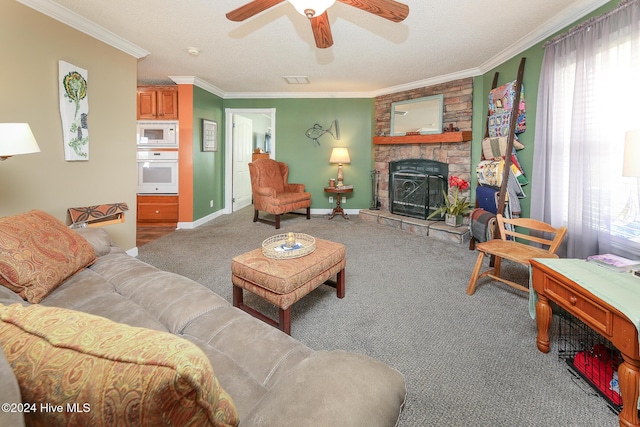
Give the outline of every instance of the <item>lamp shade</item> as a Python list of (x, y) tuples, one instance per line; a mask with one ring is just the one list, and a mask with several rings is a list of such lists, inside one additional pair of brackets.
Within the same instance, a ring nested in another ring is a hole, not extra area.
[(323, 14), (327, 9), (335, 3), (335, 0), (288, 0), (295, 8), (301, 14), (310, 18), (316, 17)]
[(40, 152), (40, 149), (28, 124), (26, 123), (0, 123), (0, 158), (5, 158), (16, 155)]
[(350, 163), (350, 157), (347, 148), (341, 147), (336, 147), (338, 148), (333, 148), (330, 158), (330, 163), (337, 163), (346, 164)]
[(640, 129), (626, 132), (624, 149), (623, 160), (623, 168), (622, 175), (629, 177), (636, 177), (640, 176)]

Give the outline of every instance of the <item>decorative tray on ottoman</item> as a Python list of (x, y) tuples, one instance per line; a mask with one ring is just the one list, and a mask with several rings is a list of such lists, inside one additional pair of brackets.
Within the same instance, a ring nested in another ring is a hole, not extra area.
[[(267, 239), (262, 242), (262, 251), (264, 256), (274, 259), (291, 259), (301, 257), (313, 252), (316, 248), (315, 240), (312, 236), (302, 233), (288, 233), (284, 234), (278, 234)], [(295, 241), (295, 245), (291, 247), (287, 247), (287, 242), (290, 237), (291, 234)]]

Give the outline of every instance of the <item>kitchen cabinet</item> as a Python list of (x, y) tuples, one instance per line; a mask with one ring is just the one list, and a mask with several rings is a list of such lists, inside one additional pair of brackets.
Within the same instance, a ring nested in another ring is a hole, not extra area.
[(137, 120), (178, 120), (178, 89), (174, 86), (139, 86), (137, 90)]
[(154, 225), (163, 226), (173, 226), (177, 225), (178, 219), (178, 195), (137, 195), (137, 224), (148, 226)]

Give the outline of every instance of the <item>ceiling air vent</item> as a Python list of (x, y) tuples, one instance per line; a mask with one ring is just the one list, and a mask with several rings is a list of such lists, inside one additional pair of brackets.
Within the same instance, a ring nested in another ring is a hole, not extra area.
[(310, 82), (307, 76), (284, 76), (285, 81), (289, 84), (310, 84)]

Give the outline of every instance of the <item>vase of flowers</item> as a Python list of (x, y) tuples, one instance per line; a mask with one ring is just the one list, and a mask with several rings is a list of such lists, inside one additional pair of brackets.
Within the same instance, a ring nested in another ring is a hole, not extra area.
[[(445, 192), (443, 189), (444, 199), (444, 204), (440, 206), (429, 215), (427, 219), (430, 219), (437, 215), (445, 216), (445, 224), (456, 227), (462, 225), (463, 215), (470, 213), (470, 201), (465, 197), (460, 197), (459, 191), (469, 189), (469, 182), (457, 176), (451, 176), (449, 179), (449, 191)], [(450, 195), (452, 188), (455, 188), (454, 193)]]
[(445, 214), (445, 224), (453, 227), (457, 227), (462, 225), (463, 217), (462, 215)]

